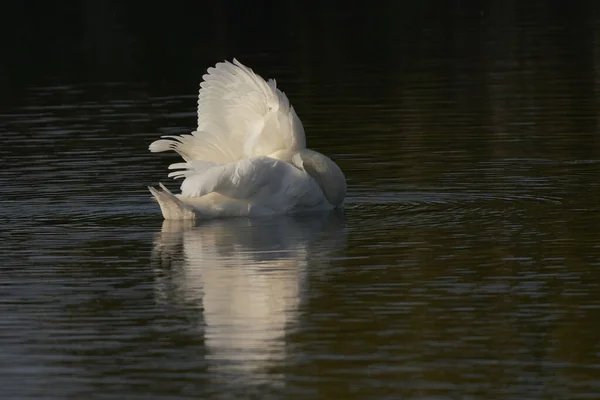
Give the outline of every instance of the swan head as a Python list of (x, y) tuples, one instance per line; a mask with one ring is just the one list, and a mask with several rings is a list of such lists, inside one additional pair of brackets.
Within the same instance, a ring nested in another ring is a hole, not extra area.
[(318, 152), (308, 149), (302, 149), (293, 156), (292, 163), (305, 171), (316, 181), (323, 192), (327, 200), (332, 206), (337, 207), (341, 206), (346, 196), (346, 181), (345, 176), (342, 171), (336, 163), (326, 156)]

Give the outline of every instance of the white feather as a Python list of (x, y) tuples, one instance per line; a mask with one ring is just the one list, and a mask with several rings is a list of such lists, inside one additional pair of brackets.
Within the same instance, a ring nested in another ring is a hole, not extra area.
[(170, 164), (169, 178), (183, 179), (180, 195), (172, 195), (163, 185), (163, 190), (150, 189), (159, 203), (166, 219), (183, 219), (204, 216), (262, 215), (338, 207), (345, 197), (346, 185), (344, 174), (335, 163), (322, 154), (306, 149), (304, 128), (284, 93), (277, 89), (275, 80), (266, 81), (235, 59), (233, 63), (223, 62), (208, 70), (199, 92), (197, 130), (188, 135), (166, 136), (152, 143), (149, 148), (151, 152), (176, 151), (186, 162)]
[(173, 150), (180, 154), (186, 161), (197, 159), (215, 162), (230, 162), (249, 157), (267, 155), (279, 150), (298, 150), (306, 147), (304, 128), (285, 94), (278, 89), (274, 80), (266, 82), (249, 68), (234, 59), (233, 63), (226, 61), (208, 69), (208, 73), (204, 75), (198, 99), (197, 129), (189, 135), (167, 136), (150, 144), (150, 151), (155, 152)]

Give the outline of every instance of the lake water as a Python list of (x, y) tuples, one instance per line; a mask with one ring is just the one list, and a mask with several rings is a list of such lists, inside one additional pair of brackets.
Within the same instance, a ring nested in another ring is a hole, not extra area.
[(275, 77), (303, 120), (309, 146), (334, 158), (347, 174), (349, 190), (344, 212), (278, 218), (217, 220), (192, 224), (163, 220), (146, 187), (162, 182), (177, 190), (165, 174), (176, 155), (148, 153), (147, 145), (161, 135), (186, 133), (194, 129), (197, 86), (205, 69), (221, 59), (217, 49), (175, 65), (175, 58), (186, 59), (190, 41), (168, 52), (165, 40), (157, 46), (167, 59), (159, 65), (129, 59), (121, 76), (116, 65), (128, 57), (117, 50), (105, 70), (82, 66), (82, 53), (71, 49), (48, 58), (48, 76), (27, 64), (4, 64), (0, 108), (0, 187), (0, 386), (5, 399), (181, 399), (204, 398), (443, 399), (591, 399), (600, 395), (600, 79), (600, 17), (583, 6), (563, 15), (563, 9), (515, 9), (516, 5), (479, 11), (445, 10), (456, 22), (441, 26), (418, 14), (420, 26), (396, 27), (387, 12), (401, 12), (391, 2), (368, 27), (386, 39), (374, 43), (345, 26), (362, 18), (358, 10), (324, 13), (334, 20), (330, 31), (311, 16), (316, 32), (296, 20), (289, 29), (295, 50), (244, 50), (242, 32), (219, 36), (218, 46), (232, 45), (240, 59), (264, 77)]

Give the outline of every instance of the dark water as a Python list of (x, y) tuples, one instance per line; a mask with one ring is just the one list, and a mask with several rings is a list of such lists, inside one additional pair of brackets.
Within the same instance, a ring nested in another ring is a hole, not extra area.
[[(453, 6), (440, 11), (397, 7), (390, 2), (385, 10), (368, 9), (369, 23), (357, 24), (364, 15), (356, 9), (307, 11), (289, 24), (281, 41), (267, 42), (262, 52), (247, 44), (242, 27), (217, 32), (217, 48), (192, 57), (192, 40), (174, 45), (183, 28), (174, 24), (152, 54), (139, 39), (157, 37), (137, 26), (110, 30), (109, 45), (124, 42), (114, 37), (122, 34), (143, 57), (93, 43), (112, 58), (96, 70), (87, 64), (85, 46), (74, 39), (60, 51), (55, 37), (43, 38), (48, 74), (33, 68), (25, 50), (11, 47), (0, 71), (3, 92), (0, 105), (0, 187), (0, 386), (6, 399), (174, 399), (213, 398), (438, 399), (590, 399), (600, 394), (600, 96), (600, 19), (594, 5), (518, 7), (511, 2), (481, 10)], [(145, 186), (162, 181), (175, 188), (166, 177), (166, 166), (177, 157), (147, 153), (148, 144), (162, 134), (182, 134), (194, 129), (196, 87), (205, 69), (231, 52), (265, 77), (275, 77), (303, 119), (309, 146), (336, 159), (348, 176), (349, 192), (344, 213), (251, 220), (245, 218), (207, 222), (195, 226), (163, 221)], [(347, 25), (364, 27), (377, 36), (361, 35)], [(214, 14), (227, 21), (233, 11), (215, 9)], [(165, 56), (163, 64), (145, 63)]]

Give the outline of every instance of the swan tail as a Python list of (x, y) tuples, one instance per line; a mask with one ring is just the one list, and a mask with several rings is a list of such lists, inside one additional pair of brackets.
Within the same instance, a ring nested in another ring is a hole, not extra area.
[(163, 216), (165, 220), (188, 220), (195, 219), (197, 216), (193, 208), (183, 202), (173, 194), (161, 183), (159, 189), (149, 186), (148, 188), (160, 206)]

